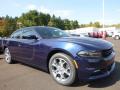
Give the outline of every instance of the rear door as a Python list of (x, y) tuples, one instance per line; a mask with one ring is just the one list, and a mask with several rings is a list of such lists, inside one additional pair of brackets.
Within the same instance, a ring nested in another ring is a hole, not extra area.
[(9, 42), (9, 46), (8, 47), (10, 50), (12, 57), (16, 60), (20, 59), (19, 58), (19, 54), (21, 50), (20, 49), (19, 44), (21, 41), (21, 36), (23, 32), (23, 30), (17, 30), (17, 31), (13, 33), (10, 37), (10, 39), (7, 39), (7, 42)]

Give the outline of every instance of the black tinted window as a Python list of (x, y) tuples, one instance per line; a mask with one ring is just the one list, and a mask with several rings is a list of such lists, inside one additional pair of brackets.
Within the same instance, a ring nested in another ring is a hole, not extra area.
[(36, 32), (33, 30), (25, 30), (23, 34), (22, 35), (22, 39), (30, 39), (31, 37), (31, 40), (33, 36), (36, 36), (37, 38)]
[(11, 38), (15, 38), (20, 39), (21, 38), (22, 30), (21, 30), (14, 32), (11, 36)]
[(44, 38), (55, 38), (64, 37), (68, 37), (70, 35), (65, 32), (59, 29), (55, 28), (39, 28), (41, 27), (37, 28), (36, 30), (41, 37)]

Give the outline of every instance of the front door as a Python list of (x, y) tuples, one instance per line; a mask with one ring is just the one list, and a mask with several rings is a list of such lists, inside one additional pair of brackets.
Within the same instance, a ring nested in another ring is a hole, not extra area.
[(39, 40), (37, 40), (33, 38), (32, 37), (32, 36), (36, 36), (37, 37), (35, 32), (33, 31), (35, 30), (24, 30), (23, 35), (22, 33), (22, 38), (19, 44), (20, 51), (19, 56), (20, 59), (26, 61), (32, 61), (33, 59), (34, 52), (35, 46), (38, 41)]

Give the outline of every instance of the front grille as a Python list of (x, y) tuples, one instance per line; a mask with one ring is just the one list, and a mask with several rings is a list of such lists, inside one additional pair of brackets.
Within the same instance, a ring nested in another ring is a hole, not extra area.
[(105, 57), (109, 56), (113, 51), (113, 48), (105, 50), (102, 51), (102, 56)]

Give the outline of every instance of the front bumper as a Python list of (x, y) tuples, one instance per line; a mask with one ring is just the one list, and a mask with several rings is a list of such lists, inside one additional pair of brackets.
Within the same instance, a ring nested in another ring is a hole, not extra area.
[(115, 68), (115, 60), (114, 62), (115, 57), (115, 53), (113, 53), (115, 52), (111, 53), (111, 55), (105, 58), (92, 58), (95, 59), (100, 59), (95, 61), (100, 61), (98, 62), (91, 63), (89, 62), (88, 61), (89, 58), (83, 58), (77, 57), (76, 60), (78, 64), (78, 67), (80, 68), (77, 69), (78, 75), (79, 80), (82, 81), (89, 81), (102, 78), (109, 76), (114, 70)]
[[(104, 71), (106, 72), (99, 71), (98, 70), (98, 75), (94, 75), (88, 78), (89, 80), (93, 80), (98, 79), (109, 76), (114, 70), (115, 68), (115, 63), (114, 63), (111, 65), (111, 69), (109, 70)], [(96, 71), (95, 73), (97, 73)], [(101, 72), (101, 74), (99, 73)]]

